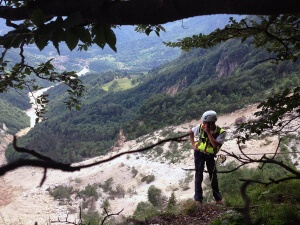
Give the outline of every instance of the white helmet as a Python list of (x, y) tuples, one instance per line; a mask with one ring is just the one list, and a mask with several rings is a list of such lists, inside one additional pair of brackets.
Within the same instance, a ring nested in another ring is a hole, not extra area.
[(209, 111), (204, 112), (201, 118), (203, 121), (204, 122), (216, 122), (217, 120), (217, 113), (214, 111), (211, 110)]

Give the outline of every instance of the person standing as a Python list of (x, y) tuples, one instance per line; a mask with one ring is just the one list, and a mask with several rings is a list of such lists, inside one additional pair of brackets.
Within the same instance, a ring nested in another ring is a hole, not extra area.
[[(223, 204), (221, 195), (219, 189), (217, 176), (216, 169), (216, 163), (214, 159), (218, 151), (225, 140), (226, 134), (225, 130), (216, 125), (217, 117), (217, 113), (211, 110), (204, 113), (201, 118), (203, 123), (194, 127), (190, 131), (190, 140), (194, 150), (195, 174), (195, 193), (194, 198), (196, 202), (200, 205), (202, 204), (203, 196), (202, 184), (203, 178), (204, 165), (206, 164), (207, 169), (211, 183), (211, 187), (213, 192), (213, 196), (217, 204)], [(196, 141), (194, 140), (196, 136)]]

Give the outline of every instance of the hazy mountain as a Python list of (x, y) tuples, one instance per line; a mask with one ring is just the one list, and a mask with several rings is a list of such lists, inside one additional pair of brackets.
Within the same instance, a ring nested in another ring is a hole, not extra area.
[[(117, 38), (117, 46), (118, 52), (116, 53), (107, 46), (103, 50), (96, 45), (91, 47), (87, 52), (74, 50), (71, 53), (65, 44), (60, 44), (61, 55), (59, 56), (56, 51), (51, 42), (41, 53), (34, 44), (25, 48), (25, 54), (27, 57), (27, 62), (35, 64), (51, 58), (55, 58), (54, 63), (59, 70), (73, 70), (78, 71), (87, 65), (92, 71), (99, 72), (118, 69), (139, 72), (147, 71), (157, 66), (174, 59), (179, 56), (181, 51), (177, 49), (168, 48), (163, 45), (163, 41), (171, 41), (190, 35), (202, 33), (208, 33), (219, 27), (223, 27), (229, 22), (229, 15), (217, 15), (215, 16), (208, 16), (196, 17), (170, 23), (163, 25), (167, 32), (161, 32), (159, 38), (156, 34), (151, 33), (149, 38), (146, 34), (135, 32), (133, 26), (122, 26), (115, 29), (115, 33)], [(7, 54), (12, 61), (19, 61), (18, 52), (14, 50)], [(5, 25), (4, 21), (0, 19), (0, 36), (9, 30)], [(243, 18), (240, 16), (235, 16), (235, 18)]]

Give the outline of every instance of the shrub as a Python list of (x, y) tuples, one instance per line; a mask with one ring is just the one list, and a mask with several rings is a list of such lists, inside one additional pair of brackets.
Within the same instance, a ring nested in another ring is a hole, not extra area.
[(112, 189), (113, 179), (112, 177), (110, 178), (105, 181), (104, 182), (103, 184), (99, 184), (99, 185), (103, 190), (104, 192), (108, 192)]
[(158, 210), (151, 204), (147, 202), (139, 202), (134, 212), (133, 217), (138, 220), (143, 220), (154, 217), (156, 215), (158, 215)]
[(187, 200), (180, 202), (179, 206), (181, 213), (185, 215), (189, 215), (194, 214), (197, 210), (197, 206), (194, 200), (190, 199), (187, 199)]
[(79, 184), (83, 181), (79, 178), (75, 178), (74, 182), (75, 180), (75, 183)]
[(122, 197), (124, 198), (126, 192), (123, 186), (121, 185), (117, 185), (116, 190), (112, 190), (110, 191), (110, 195), (113, 197), (120, 197), (118, 198)]
[(231, 210), (225, 213), (224, 213), (220, 219), (215, 219), (209, 224), (212, 225), (226, 225), (224, 224), (230, 225), (239, 224), (243, 224), (243, 216), (241, 214)]
[(103, 207), (103, 211), (102, 214), (105, 215), (106, 214), (105, 210), (110, 211), (110, 204), (108, 199), (105, 199), (102, 204), (101, 207), (102, 209)]
[(83, 224), (95, 225), (99, 225), (102, 219), (97, 211), (92, 211), (90, 210), (82, 214), (82, 218), (84, 223)]
[(146, 175), (148, 176), (144, 176), (141, 180), (142, 182), (146, 182), (148, 184), (154, 181), (155, 180), (155, 176), (153, 175)]
[(156, 188), (154, 185), (151, 185), (148, 190), (148, 201), (154, 206), (161, 206), (163, 201), (162, 193), (161, 189)]
[(99, 195), (97, 191), (97, 186), (96, 184), (90, 185), (91, 184), (87, 185), (84, 189), (85, 190), (81, 190), (78, 194), (79, 197), (83, 197), (82, 196), (89, 198), (92, 197), (96, 199), (97, 201), (99, 197)]
[(168, 201), (167, 207), (167, 211), (170, 212), (174, 212), (175, 210), (176, 204), (177, 202), (176, 197), (174, 193), (173, 191)]
[(138, 170), (134, 167), (132, 167), (131, 171), (133, 175), (133, 178), (135, 178), (138, 173)]
[(88, 208), (89, 202), (90, 201), (83, 201), (81, 205), (82, 209), (84, 209)]
[(159, 146), (156, 146), (153, 150), (155, 151), (156, 155), (156, 156), (160, 156), (163, 152), (163, 148)]
[[(250, 185), (247, 189), (247, 194), (249, 197), (251, 203), (259, 206), (259, 208), (255, 208), (250, 212), (254, 220), (261, 218), (263, 219), (262, 224), (293, 224), (295, 219), (300, 218), (299, 207), (300, 191), (299, 193), (300, 180), (290, 180), (288, 181), (277, 184), (270, 185), (266, 187), (262, 185), (256, 184)], [(263, 181), (269, 181), (269, 178), (278, 179), (282, 176), (286, 176), (286, 171), (280, 167), (268, 164), (264, 165), (263, 175), (261, 170), (253, 169), (240, 169), (228, 174), (219, 174), (219, 184), (227, 206), (239, 207), (243, 207), (244, 203), (240, 194), (240, 187), (242, 183), (238, 179), (249, 179)], [(227, 170), (234, 167), (234, 164), (229, 164)], [(216, 220), (214, 224), (218, 224)], [(236, 219), (233, 215), (233, 219)], [(239, 224), (237, 221), (235, 224)]]
[(53, 188), (54, 189), (49, 188), (48, 190), (50, 195), (56, 200), (62, 199), (61, 200), (65, 199), (70, 200), (71, 195), (75, 192), (73, 192), (73, 187), (63, 186), (64, 185), (60, 185)]
[(135, 191), (134, 187), (130, 188), (129, 187), (127, 191), (130, 195), (137, 194), (136, 189)]

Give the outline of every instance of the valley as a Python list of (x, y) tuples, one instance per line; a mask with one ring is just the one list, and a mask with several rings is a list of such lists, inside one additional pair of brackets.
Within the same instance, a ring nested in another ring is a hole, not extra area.
[[(218, 112), (217, 124), (227, 131), (226, 141), (219, 153), (227, 158), (222, 164), (223, 157), (216, 158), (219, 172), (234, 169), (240, 164), (225, 152), (256, 159), (264, 156), (271, 156), (278, 150), (278, 155), (274, 156), (280, 163), (252, 164), (231, 173), (218, 173), (220, 188), (226, 204), (224, 217), (232, 213), (231, 209), (244, 207), (244, 201), (240, 193), (241, 179), (256, 179), (248, 189), (248, 193), (254, 204), (251, 214), (256, 219), (267, 217), (263, 224), (286, 224), (299, 217), (299, 173), (300, 166), (299, 109), (300, 84), (300, 65), (297, 54), (291, 53), (292, 60), (269, 61), (270, 49), (257, 47), (251, 38), (240, 40), (229, 37), (208, 48), (192, 48), (187, 51), (165, 46), (162, 42), (175, 41), (180, 38), (197, 33), (206, 34), (229, 23), (227, 14), (194, 18), (165, 24), (166, 34), (163, 30), (159, 33), (137, 30), (128, 26), (106, 27), (111, 37), (104, 40), (105, 48), (94, 33), (102, 27), (81, 27), (93, 39), (93, 44), (83, 51), (68, 51), (76, 45), (69, 40), (63, 41), (58, 55), (58, 43), (52, 40), (40, 51), (40, 46), (29, 45), (25, 47), (26, 62), (34, 66), (53, 58), (52, 64), (46, 66), (55, 69), (48, 78), (35, 76), (27, 69), (12, 83), (0, 81), (4, 92), (0, 96), (0, 166), (22, 159), (30, 159), (27, 154), (16, 152), (11, 144), (13, 135), (17, 136), (18, 146), (34, 150), (59, 162), (75, 165), (83, 165), (112, 157), (119, 153), (142, 148), (156, 143), (161, 140), (186, 134), (193, 126), (197, 125), (203, 112), (212, 109)], [(104, 207), (110, 213), (121, 213), (109, 219), (108, 224), (115, 224), (129, 218), (145, 221), (161, 214), (170, 216), (170, 220), (185, 211), (190, 213), (198, 209), (193, 199), (194, 183), (194, 166), (193, 151), (188, 136), (185, 141), (165, 143), (142, 153), (126, 154), (106, 163), (70, 173), (49, 169), (43, 187), (39, 187), (45, 170), (28, 167), (19, 168), (0, 177), (0, 224), (11, 225), (54, 224), (79, 223), (81, 211), (84, 222), (95, 220), (91, 225), (98, 225), (101, 217), (105, 216)], [(75, 101), (75, 110), (69, 110), (66, 104), (72, 98), (68, 93), (78, 94), (76, 87), (62, 84), (68, 81), (59, 78), (59, 85), (51, 75), (68, 74), (65, 70), (79, 71), (80, 81), (73, 77), (68, 80), (85, 87), (83, 96)], [(35, 97), (40, 94), (47, 94), (45, 120), (35, 124)], [(250, 140), (237, 146), (238, 131), (237, 126), (246, 121), (253, 123), (251, 130), (253, 135)], [(204, 188), (205, 196), (204, 205), (208, 207), (214, 203), (207, 174), (205, 172)], [(267, 119), (262, 123), (254, 116), (260, 103), (272, 97), (261, 119)], [(258, 184), (294, 175), (298, 177), (290, 181), (268, 186)], [(14, 63), (21, 59), (16, 49), (10, 49), (5, 58)], [(268, 129), (275, 125), (282, 132), (281, 136)], [(150, 190), (157, 195), (156, 203), (151, 201)], [(0, 36), (8, 32), (1, 28), (4, 23), (0, 20)], [(240, 224), (241, 213), (235, 219), (231, 224)], [(219, 217), (217, 212), (212, 218), (202, 223), (206, 225), (213, 219)], [(65, 27), (60, 30), (70, 36), (70, 29)], [(1, 67), (6, 79), (13, 77)], [(290, 167), (287, 171), (279, 166), (281, 162)], [(82, 37), (77, 36), (78, 46), (84, 48), (81, 44)], [(233, 15), (238, 20), (245, 17)], [(173, 195), (173, 207), (169, 207)], [(25, 81), (25, 86), (17, 85)], [(161, 224), (152, 220), (151, 224)], [(45, 74), (49, 75), (47, 68)]]

